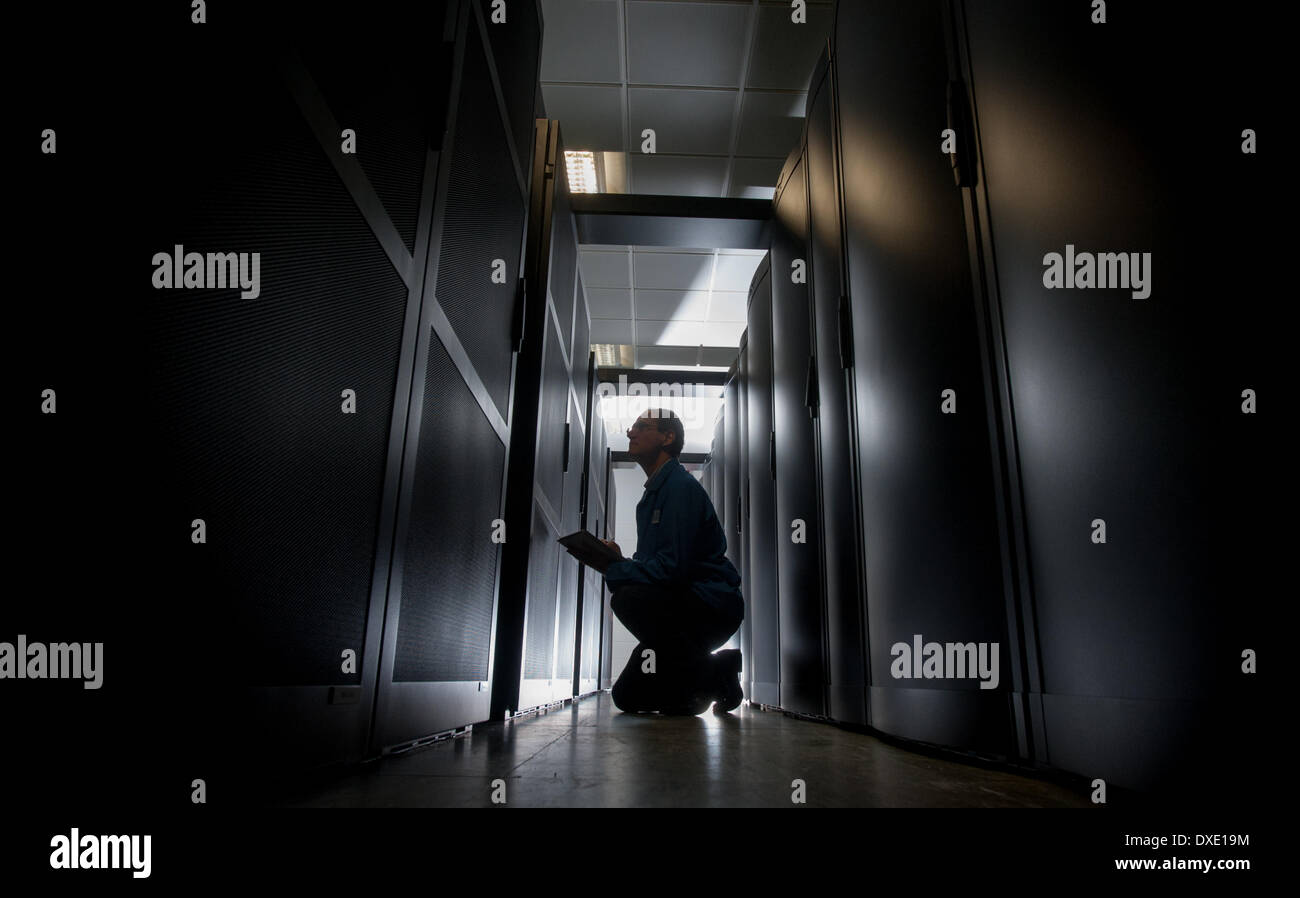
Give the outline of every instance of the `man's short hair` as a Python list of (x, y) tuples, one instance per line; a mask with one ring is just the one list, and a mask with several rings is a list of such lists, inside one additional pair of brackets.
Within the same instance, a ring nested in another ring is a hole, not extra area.
[(663, 409), (649, 409), (648, 413), (655, 422), (657, 430), (661, 433), (671, 433), (675, 435), (675, 440), (664, 449), (670, 456), (675, 458), (679, 456), (682, 450), (684, 442), (684, 426), (681, 420), (671, 410)]

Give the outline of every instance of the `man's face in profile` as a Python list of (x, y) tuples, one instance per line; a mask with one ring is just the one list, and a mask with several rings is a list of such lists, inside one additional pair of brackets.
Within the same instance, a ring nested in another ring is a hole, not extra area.
[(629, 428), (626, 434), (629, 440), (628, 454), (636, 458), (655, 458), (665, 443), (665, 435), (659, 432), (656, 419), (646, 412)]

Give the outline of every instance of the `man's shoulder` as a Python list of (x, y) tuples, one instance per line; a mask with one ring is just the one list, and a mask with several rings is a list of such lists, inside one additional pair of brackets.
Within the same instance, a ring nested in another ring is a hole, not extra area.
[(707, 494), (702, 484), (679, 462), (668, 478), (668, 484), (673, 491), (682, 495), (696, 496), (702, 494)]

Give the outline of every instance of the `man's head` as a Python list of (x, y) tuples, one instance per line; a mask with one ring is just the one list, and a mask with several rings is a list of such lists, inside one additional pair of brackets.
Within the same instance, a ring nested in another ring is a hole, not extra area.
[(629, 443), (628, 453), (648, 470), (657, 466), (660, 461), (660, 453), (665, 453), (669, 457), (676, 458), (681, 452), (684, 439), (684, 427), (681, 420), (671, 411), (663, 409), (649, 409), (639, 417), (627, 432)]

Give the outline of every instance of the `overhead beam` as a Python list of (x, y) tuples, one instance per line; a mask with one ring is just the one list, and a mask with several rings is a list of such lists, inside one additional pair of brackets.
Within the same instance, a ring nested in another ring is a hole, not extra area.
[(586, 244), (749, 249), (767, 249), (770, 245), (771, 201), (758, 199), (622, 194), (574, 194), (571, 198), (580, 242)]
[(692, 368), (670, 369), (637, 369), (606, 367), (597, 367), (597, 378), (600, 383), (621, 384), (661, 384), (671, 382), (685, 385), (724, 386), (731, 376), (730, 372), (696, 370)]

